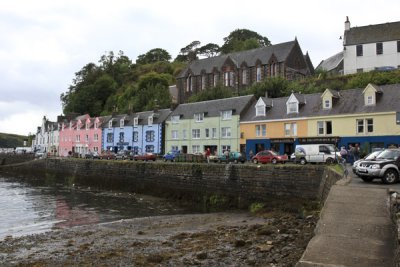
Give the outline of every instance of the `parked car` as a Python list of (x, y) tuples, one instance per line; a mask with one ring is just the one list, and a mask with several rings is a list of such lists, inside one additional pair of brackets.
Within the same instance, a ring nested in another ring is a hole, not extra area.
[(286, 155), (280, 155), (274, 151), (270, 150), (265, 150), (257, 153), (256, 155), (252, 157), (251, 161), (256, 164), (261, 163), (265, 164), (266, 163), (271, 163), (275, 164), (279, 162), (280, 163), (286, 163), (288, 160), (288, 156)]
[(365, 182), (370, 182), (376, 179), (381, 179), (383, 183), (392, 184), (398, 182), (400, 173), (400, 149), (386, 149), (379, 154), (375, 159), (368, 160), (364, 160), (360, 162), (356, 170), (356, 174)]
[(331, 164), (340, 160), (341, 158), (340, 154), (337, 148), (332, 144), (307, 144), (305, 145), (297, 145), (295, 151), (295, 162), (299, 162), (303, 165), (308, 162), (317, 163), (322, 163)]
[(118, 154), (115, 154), (115, 159), (118, 160), (122, 160), (129, 159), (129, 151), (121, 150), (116, 153)]
[(384, 150), (377, 150), (379, 151), (375, 151), (369, 154), (365, 157), (359, 160), (355, 161), (354, 162), (352, 168), (353, 173), (356, 174), (357, 174), (357, 171), (356, 171), (359, 165), (362, 161), (367, 161), (376, 159), (376, 157)]
[(44, 151), (36, 151), (35, 154), (35, 158), (43, 158), (47, 156), (47, 153)]
[(173, 162), (178, 155), (180, 155), (180, 151), (178, 150), (174, 150), (170, 151), (164, 155), (163, 156), (163, 160), (165, 161), (169, 161)]
[(239, 162), (244, 163), (246, 162), (246, 158), (242, 153), (238, 152), (228, 152), (230, 153), (225, 153), (218, 156), (217, 161), (217, 162), (221, 163), (222, 162), (228, 163), (231, 162), (237, 163)]
[(84, 158), (87, 159), (100, 159), (100, 156), (98, 152), (96, 151), (92, 152), (89, 152), (85, 154), (84, 153)]
[(100, 156), (100, 159), (106, 159), (108, 160), (115, 159), (115, 153), (111, 151), (103, 151)]
[(157, 156), (155, 155), (157, 154), (151, 153), (146, 153), (142, 154), (137, 154), (133, 156), (133, 160), (138, 161), (138, 160), (147, 161), (156, 161)]

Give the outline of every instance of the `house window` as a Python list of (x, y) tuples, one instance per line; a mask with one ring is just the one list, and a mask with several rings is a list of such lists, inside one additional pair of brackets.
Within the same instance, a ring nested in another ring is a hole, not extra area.
[(332, 133), (332, 122), (330, 121), (318, 121), (317, 124), (317, 135), (331, 135)]
[(217, 128), (212, 128), (212, 137), (213, 139), (217, 138)]
[(370, 119), (366, 119), (367, 133), (373, 133), (373, 127), (374, 129), (373, 124), (373, 120), (371, 117)]
[(224, 138), (230, 138), (231, 136), (231, 127), (222, 127), (221, 130), (221, 137)]
[(358, 119), (356, 120), (357, 126), (357, 133), (364, 133), (364, 120), (362, 119)]
[(222, 114), (222, 120), (230, 120), (232, 117), (232, 110), (225, 110), (227, 111), (223, 111)]
[(94, 141), (98, 141), (98, 134), (94, 134), (94, 139), (93, 137)]
[(133, 142), (138, 142), (138, 133), (139, 132), (135, 131), (133, 133)]
[(192, 145), (192, 153), (196, 154), (197, 153), (201, 153), (200, 150), (200, 145)]
[(325, 100), (324, 103), (324, 109), (330, 109), (331, 107), (331, 101), (329, 100)]
[(108, 128), (112, 128), (112, 120), (110, 120), (108, 124)]
[(85, 137), (85, 141), (88, 142), (89, 142), (89, 135), (86, 135)]
[(187, 131), (185, 128), (182, 132), (183, 139), (186, 140), (187, 138)]
[(124, 119), (121, 119), (120, 122), (120, 128), (123, 128), (124, 126)]
[(288, 105), (288, 113), (297, 113), (298, 111), (298, 103), (296, 102), (289, 102)]
[(257, 82), (261, 81), (261, 67), (260, 66), (256, 68), (256, 80)]
[(248, 70), (244, 69), (242, 71), (242, 84), (245, 85), (247, 84), (247, 71)]
[(367, 96), (367, 103), (365, 104), (369, 105), (373, 105), (374, 104), (373, 101), (373, 96)]
[(134, 127), (137, 127), (138, 123), (138, 117), (135, 117), (134, 120)]
[(80, 142), (80, 135), (76, 135), (76, 142)]
[(225, 86), (229, 86), (229, 72), (225, 72), (224, 75), (224, 84)]
[(124, 132), (120, 132), (119, 135), (119, 142), (122, 142), (120, 143), (124, 142)]
[(376, 54), (378, 55), (383, 54), (383, 43), (376, 43)]
[(363, 45), (357, 45), (356, 48), (356, 55), (359, 56), (363, 56)]
[(205, 138), (210, 138), (210, 133), (209, 128), (206, 128), (205, 131)]
[(94, 124), (94, 128), (97, 129), (98, 127), (98, 122), (95, 122)]
[(285, 136), (297, 136), (297, 123), (285, 123), (284, 127), (285, 131)]
[(260, 104), (262, 105), (257, 105), (256, 108), (256, 116), (265, 116), (266, 108), (265, 110), (265, 105)]
[(196, 122), (203, 122), (204, 118), (204, 113), (196, 113), (195, 115), (194, 113), (194, 118)]
[(177, 138), (178, 140), (178, 130), (172, 130), (171, 133), (171, 138), (176, 140)]
[(400, 41), (397, 41), (397, 52), (399, 52), (400, 54)]
[(200, 139), (200, 129), (192, 129), (192, 139)]
[(175, 116), (171, 116), (171, 121), (174, 125), (175, 124), (179, 123), (180, 117), (180, 115), (173, 115)]
[(145, 151), (148, 153), (154, 153), (154, 145), (146, 145), (145, 147)]
[(358, 73), (363, 73), (363, 68), (357, 68), (356, 71)]
[(256, 125), (255, 128), (256, 133), (256, 137), (261, 137), (261, 136), (265, 137), (266, 135), (266, 124), (261, 124), (263, 125)]
[(174, 151), (178, 151), (178, 146), (171, 146), (171, 150)]
[(155, 136), (155, 135), (154, 131), (146, 131), (146, 142), (154, 142)]
[(235, 74), (234, 72), (230, 72), (229, 75), (229, 80), (230, 86), (233, 86), (231, 87), (235, 86)]
[(148, 119), (148, 124), (150, 127), (153, 123), (153, 116), (149, 116)]
[(203, 74), (201, 78), (201, 88), (203, 91), (206, 87), (206, 76)]
[(112, 143), (113, 141), (113, 133), (107, 133), (107, 141), (108, 143)]
[(90, 129), (89, 128), (89, 123), (86, 123), (85, 126), (86, 130)]
[(219, 78), (217, 73), (213, 75), (213, 82), (214, 88), (216, 86), (218, 82), (218, 78)]
[(186, 91), (188, 92), (192, 91), (192, 77), (190, 76), (188, 76), (187, 81), (186, 87)]
[(222, 148), (222, 152), (226, 151), (230, 151), (231, 150), (231, 146), (229, 145), (222, 145), (221, 148)]

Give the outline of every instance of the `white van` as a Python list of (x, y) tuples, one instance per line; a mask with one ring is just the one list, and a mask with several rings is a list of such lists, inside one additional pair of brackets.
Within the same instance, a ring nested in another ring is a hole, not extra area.
[(308, 162), (317, 163), (324, 163), (331, 164), (340, 160), (340, 154), (337, 148), (332, 144), (307, 144), (305, 145), (296, 145), (295, 154), (295, 161), (303, 165)]

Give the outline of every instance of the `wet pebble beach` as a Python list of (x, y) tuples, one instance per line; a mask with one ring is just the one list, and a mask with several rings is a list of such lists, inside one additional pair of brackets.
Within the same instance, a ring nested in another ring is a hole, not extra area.
[(299, 216), (299, 214), (279, 211), (272, 211), (258, 214), (238, 212), (178, 215), (158, 216), (132, 219), (51, 231), (46, 233), (19, 237), (7, 236), (0, 241), (0, 260), (1, 266), (294, 266), (301, 256), (313, 235), (318, 218), (318, 213), (306, 216)]

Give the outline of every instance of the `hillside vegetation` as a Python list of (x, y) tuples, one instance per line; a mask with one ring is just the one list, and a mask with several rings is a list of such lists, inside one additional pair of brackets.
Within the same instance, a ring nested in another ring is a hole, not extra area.
[(22, 147), (24, 144), (24, 140), (26, 140), (29, 138), (26, 136), (24, 136), (13, 134), (0, 133), (0, 148), (9, 148)]

